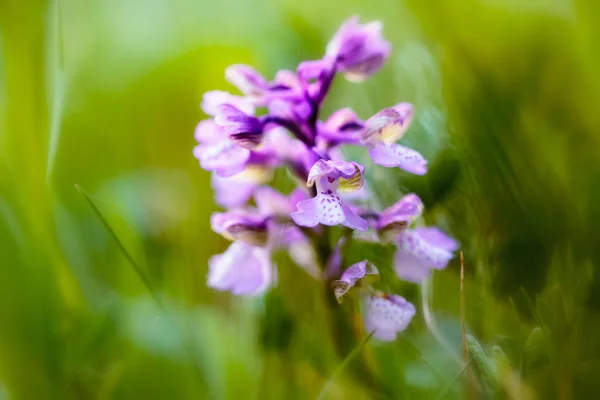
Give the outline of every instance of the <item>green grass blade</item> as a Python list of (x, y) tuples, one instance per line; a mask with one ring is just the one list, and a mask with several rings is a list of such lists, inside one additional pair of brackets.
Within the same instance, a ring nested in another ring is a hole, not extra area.
[(461, 376), (466, 370), (474, 359), (474, 357), (472, 357), (463, 367), (460, 371), (444, 388), (438, 395), (436, 398), (437, 400), (442, 399), (454, 384)]
[(164, 312), (165, 308), (164, 305), (155, 291), (149, 279), (143, 270), (124, 246), (112, 228), (108, 223), (98, 208), (85, 191), (77, 184), (74, 185), (79, 192), (86, 200), (107, 231), (116, 243), (119, 249), (142, 282), (148, 290), (153, 298)]
[(317, 400), (323, 400), (326, 394), (331, 386), (335, 380), (344, 370), (347, 366), (360, 352), (362, 348), (371, 338), (374, 334), (376, 330), (374, 330), (366, 336), (346, 357), (338, 366), (334, 371), (330, 378), (325, 384), (323, 388), (317, 397)]

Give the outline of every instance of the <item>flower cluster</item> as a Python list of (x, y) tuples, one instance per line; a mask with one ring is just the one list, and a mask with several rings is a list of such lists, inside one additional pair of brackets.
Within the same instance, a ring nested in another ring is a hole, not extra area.
[[(445, 268), (458, 244), (435, 227), (411, 227), (423, 210), (423, 204), (415, 194), (408, 194), (391, 207), (382, 211), (367, 210), (351, 202), (349, 194), (363, 188), (365, 166), (343, 159), (340, 147), (350, 145), (365, 147), (373, 163), (386, 167), (397, 167), (420, 176), (427, 172), (427, 162), (418, 152), (397, 143), (409, 129), (414, 114), (413, 105), (404, 102), (385, 109), (363, 121), (349, 108), (340, 109), (322, 121), (321, 109), (335, 76), (341, 74), (350, 82), (361, 82), (379, 70), (390, 54), (391, 46), (381, 35), (381, 22), (362, 24), (354, 17), (345, 22), (328, 44), (322, 59), (300, 63), (295, 71), (281, 70), (270, 81), (248, 65), (232, 65), (225, 70), (225, 78), (240, 91), (241, 96), (214, 90), (204, 94), (201, 108), (211, 118), (200, 122), (195, 130), (196, 146), (193, 151), (202, 168), (212, 172), (212, 183), (217, 203), (228, 210), (211, 216), (212, 229), (233, 242), (223, 254), (213, 256), (209, 262), (208, 285), (218, 290), (229, 291), (237, 295), (258, 295), (265, 292), (277, 278), (271, 255), (275, 250), (286, 249), (298, 264), (313, 272), (318, 264), (315, 248), (322, 252), (328, 226), (344, 225), (344, 232), (373, 230), (381, 242), (396, 244), (395, 271), (401, 279), (417, 283), (426, 278), (432, 269)], [(399, 296), (376, 291), (371, 286), (372, 278), (378, 276), (377, 268), (365, 260), (348, 268), (341, 274), (321, 265), (318, 276), (331, 283), (338, 300), (351, 291), (360, 295), (365, 308), (365, 324), (380, 340), (392, 340), (398, 331), (405, 329), (415, 312), (414, 306)], [(274, 169), (286, 167), (299, 183), (299, 188), (286, 196), (267, 186)], [(328, 257), (335, 257), (337, 249), (329, 249)]]

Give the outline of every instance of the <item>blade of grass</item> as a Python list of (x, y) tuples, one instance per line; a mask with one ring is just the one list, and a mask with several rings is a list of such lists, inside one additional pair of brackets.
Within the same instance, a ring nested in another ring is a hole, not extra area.
[(112, 228), (108, 223), (98, 208), (82, 187), (75, 183), (75, 187), (78, 191), (86, 200), (109, 234), (117, 245), (119, 249), (135, 272), (138, 276), (153, 298), (162, 310), (165, 311), (165, 307), (157, 294), (153, 288), (149, 279), (143, 270), (124, 246)]
[(435, 400), (439, 400), (443, 398), (453, 385), (467, 369), (473, 360), (475, 358), (471, 358), (463, 367), (460, 371), (447, 385), (438, 395)]
[(58, 148), (61, 127), (66, 81), (66, 75), (64, 69), (64, 53), (63, 34), (60, 4), (60, 0), (53, 0), (49, 10), (51, 14), (49, 26), (50, 27), (48, 49), (47, 48), (48, 59), (47, 63), (48, 67), (47, 78), (50, 84), (49, 90), (51, 94), (50, 105), (50, 121), (48, 152), (46, 167), (46, 184), (49, 184), (53, 169)]
[(321, 400), (324, 399), (326, 394), (331, 386), (335, 380), (343, 371), (346, 367), (360, 352), (362, 348), (371, 338), (374, 334), (376, 330), (374, 330), (366, 336), (346, 357), (338, 366), (334, 371), (330, 378), (325, 384), (323, 388), (317, 397), (317, 400)]
[(154, 289), (149, 279), (142, 268), (138, 264), (119, 239), (117, 235), (108, 223), (98, 208), (83, 188), (76, 184), (74, 185), (79, 192), (86, 200), (107, 231), (116, 243), (119, 249), (145, 286), (156, 303), (164, 314), (165, 318), (177, 334), (191, 361), (195, 371), (199, 378), (204, 380), (203, 371), (197, 361), (196, 352), (196, 347), (186, 339), (177, 324), (167, 310), (164, 304)]

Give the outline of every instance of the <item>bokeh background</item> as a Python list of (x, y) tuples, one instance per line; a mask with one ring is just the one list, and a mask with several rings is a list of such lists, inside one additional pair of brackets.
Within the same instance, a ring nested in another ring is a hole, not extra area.
[[(448, 0), (444, 1), (270, 0), (1, 0), (0, 17), (0, 399), (181, 399), (432, 398), (594, 399), (600, 392), (600, 117), (599, 32), (600, 3), (592, 0)], [(280, 254), (278, 286), (261, 299), (237, 298), (205, 288), (208, 257), (224, 250), (228, 243), (209, 230), (209, 215), (215, 210), (209, 177), (192, 156), (194, 126), (203, 116), (199, 108), (202, 92), (215, 89), (234, 90), (224, 80), (223, 69), (231, 63), (249, 63), (270, 78), (280, 68), (294, 69), (301, 60), (320, 58), (328, 39), (345, 19), (354, 14), (384, 21), (384, 35), (395, 47), (387, 66), (362, 86), (336, 79), (326, 110), (351, 105), (363, 119), (382, 108), (406, 100), (417, 105), (417, 118), (405, 141), (429, 158), (432, 172), (421, 178), (375, 168), (367, 176), (377, 204), (388, 205), (410, 190), (424, 198), (427, 222), (438, 224), (458, 238), (465, 256), (465, 326), (474, 339), (470, 347), (473, 358), (466, 369), (462, 356), (458, 259), (421, 289), (393, 277), (388, 252), (356, 245), (350, 258), (374, 258), (390, 290), (406, 296), (419, 310), (409, 329), (393, 343), (367, 342), (352, 361), (335, 351), (340, 338), (332, 334), (331, 311), (324, 304), (321, 285)], [(116, 242), (75, 184), (82, 186), (118, 237)], [(358, 378), (365, 365), (378, 379), (375, 385)], [(149, 281), (144, 283), (123, 250), (128, 252)]]

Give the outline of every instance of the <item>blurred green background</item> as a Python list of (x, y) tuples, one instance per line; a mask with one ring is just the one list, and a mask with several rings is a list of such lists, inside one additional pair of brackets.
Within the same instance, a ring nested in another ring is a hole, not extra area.
[[(592, 0), (385, 1), (201, 0), (1, 0), (0, 15), (0, 399), (191, 398), (209, 399), (284, 398), (481, 398), (595, 399), (600, 392), (600, 234), (596, 231), (600, 216), (600, 54), (598, 22), (600, 3)], [(409, 190), (425, 199), (427, 222), (438, 224), (460, 240), (466, 263), (466, 327), (482, 347), (470, 346), (471, 364), (464, 370), (460, 327), (459, 262), (455, 260), (423, 288), (398, 281), (392, 273), (389, 254), (366, 246), (354, 245), (348, 259), (372, 258), (382, 272), (384, 288), (409, 298), (419, 310), (408, 330), (392, 343), (368, 342), (361, 350), (362, 356), (340, 369), (344, 355), (339, 353), (319, 283), (279, 254), (279, 284), (265, 298), (247, 300), (205, 288), (208, 257), (224, 250), (228, 243), (209, 230), (209, 215), (215, 210), (209, 178), (192, 156), (194, 126), (203, 116), (198, 106), (204, 90), (234, 90), (223, 79), (223, 69), (231, 63), (249, 63), (269, 77), (282, 68), (293, 69), (301, 60), (320, 58), (328, 40), (343, 20), (354, 14), (384, 21), (384, 36), (395, 45), (390, 61), (380, 73), (360, 86), (337, 79), (325, 109), (352, 106), (363, 119), (396, 102), (409, 101), (417, 106), (417, 118), (405, 141), (429, 158), (432, 171), (424, 178), (376, 167), (367, 170), (374, 203), (387, 207)], [(115, 241), (74, 184), (79, 184), (89, 194), (121, 242)], [(118, 245), (128, 250), (151, 283), (145, 286)], [(375, 386), (355, 377), (366, 365), (378, 379)]]

